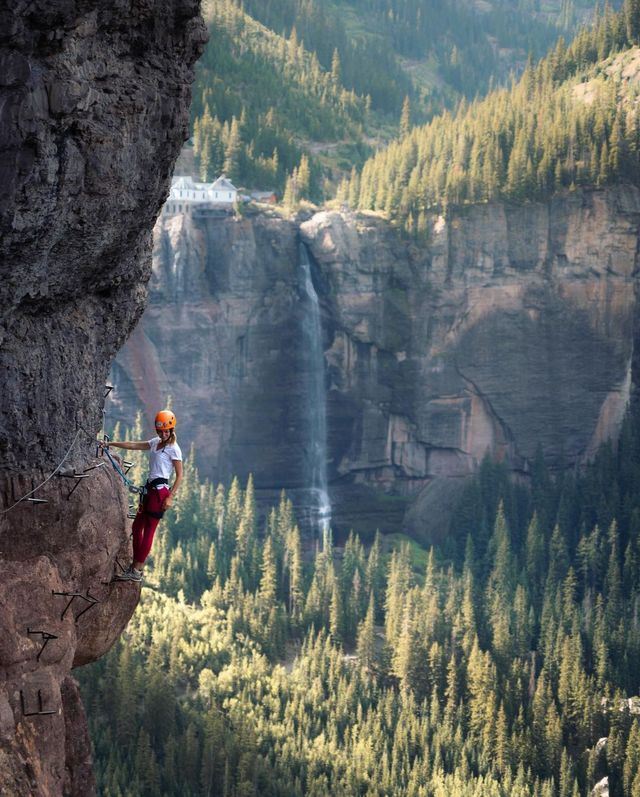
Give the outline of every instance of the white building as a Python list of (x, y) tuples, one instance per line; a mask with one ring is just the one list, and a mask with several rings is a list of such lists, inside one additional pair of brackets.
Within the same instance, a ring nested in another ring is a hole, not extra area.
[(234, 203), (237, 196), (237, 190), (229, 180), (222, 174), (210, 187), (210, 193), (212, 196), (212, 201), (215, 203)]
[(195, 182), (191, 176), (177, 176), (173, 178), (169, 196), (163, 209), (164, 215), (173, 215), (179, 213), (191, 213), (194, 208), (208, 207), (213, 208), (229, 208), (233, 206), (237, 197), (237, 188), (222, 174), (214, 183), (203, 183)]

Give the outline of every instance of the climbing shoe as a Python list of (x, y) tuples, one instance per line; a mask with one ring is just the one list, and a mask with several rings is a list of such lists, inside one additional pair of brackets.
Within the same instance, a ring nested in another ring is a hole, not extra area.
[(121, 574), (115, 576), (115, 580), (142, 582), (143, 580), (143, 575), (142, 571), (139, 571), (131, 566)]

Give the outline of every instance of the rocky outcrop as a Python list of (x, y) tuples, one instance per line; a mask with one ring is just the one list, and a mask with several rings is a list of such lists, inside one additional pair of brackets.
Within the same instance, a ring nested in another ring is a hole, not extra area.
[[(110, 648), (136, 607), (139, 591), (134, 585), (109, 585), (117, 557), (128, 558), (127, 498), (121, 483), (107, 467), (98, 467), (91, 439), (101, 427), (105, 380), (115, 353), (142, 314), (151, 262), (151, 229), (166, 195), (173, 163), (187, 133), (192, 67), (205, 42), (205, 31), (197, 0), (171, 0), (123, 2), (38, 0), (0, 8), (0, 303), (0, 392), (3, 412), (0, 427), (0, 793), (15, 795), (90, 795), (93, 791), (86, 721), (70, 669), (94, 660)], [(62, 461), (62, 472), (87, 476), (81, 480), (51, 476)], [(15, 502), (46, 480), (33, 495), (39, 502)]]
[(622, 187), (602, 191), (580, 191), (556, 197), (547, 204), (521, 206), (485, 205), (430, 219), (429, 242), (423, 247), (403, 247), (379, 220), (361, 218), (350, 223), (337, 214), (319, 214), (300, 228), (317, 262), (331, 283), (331, 297), (338, 330), (326, 355), (330, 370), (333, 416), (349, 403), (341, 397), (358, 395), (362, 411), (341, 423), (331, 450), (338, 453), (336, 477), (415, 497), (403, 523), (413, 534), (430, 539), (447, 531), (446, 514), (457, 484), (474, 472), (485, 453), (506, 461), (513, 470), (526, 473), (539, 445), (552, 469), (589, 460), (601, 442), (616, 436), (631, 392), (636, 255), (640, 217), (640, 195), (636, 188)]
[(640, 193), (633, 187), (568, 192), (545, 203), (516, 207), (499, 204), (477, 206), (429, 219), (428, 241), (420, 245), (404, 240), (380, 217), (322, 212), (297, 224), (264, 216), (245, 218), (167, 217), (157, 226), (151, 301), (141, 323), (116, 362), (115, 375), (123, 420), (142, 405), (150, 416), (170, 393), (181, 422), (182, 439), (196, 442), (199, 469), (214, 479), (253, 472), (259, 490), (302, 487), (300, 382), (295, 375), (305, 357), (299, 338), (300, 299), (297, 237), (305, 243), (313, 259), (313, 277), (322, 308), (327, 372), (328, 466), (335, 525), (342, 530), (405, 529), (424, 541), (444, 535), (456, 496), (487, 452), (525, 478), (539, 445), (552, 469), (586, 462), (603, 440), (615, 437), (630, 395), (634, 332), (636, 255), (640, 217)]
[[(93, 470), (67, 498), (73, 486), (65, 478), (51, 481), (36, 493), (43, 504), (20, 503), (2, 520), (0, 538), (0, 748), (0, 793), (20, 795), (91, 794), (90, 746), (83, 710), (71, 675), (70, 669), (96, 660), (111, 648), (133, 613), (139, 598), (139, 586), (123, 582), (111, 583), (117, 557), (124, 565), (130, 558), (126, 495), (114, 472), (104, 466)], [(3, 505), (8, 506), (18, 496), (27, 492), (31, 484), (23, 476), (4, 481)]]

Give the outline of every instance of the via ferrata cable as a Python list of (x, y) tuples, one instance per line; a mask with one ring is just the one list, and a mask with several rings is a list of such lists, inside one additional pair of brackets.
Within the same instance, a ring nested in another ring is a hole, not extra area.
[[(77, 431), (71, 444), (62, 459), (51, 474), (39, 484), (30, 491), (24, 495), (7, 508), (0, 511), (0, 515), (6, 514), (17, 505), (32, 495), (49, 481), (56, 475), (70, 454), (77, 440), (80, 433), (83, 432), (90, 437), (94, 439), (81, 425)], [(102, 448), (106, 454), (114, 469), (120, 475), (130, 492), (140, 494), (144, 488), (137, 487), (126, 475), (122, 470), (106, 448)]]
[(4, 514), (8, 512), (21, 502), (30, 496), (47, 483), (59, 470), (69, 455), (74, 446), (80, 432), (84, 431), (81, 426), (77, 431), (73, 440), (69, 448), (60, 462), (52, 473), (42, 482), (7, 508), (1, 511), (0, 514)]

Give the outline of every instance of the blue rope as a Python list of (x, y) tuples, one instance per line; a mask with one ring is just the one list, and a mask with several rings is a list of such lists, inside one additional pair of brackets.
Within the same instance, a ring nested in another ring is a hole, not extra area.
[(109, 452), (108, 448), (105, 447), (101, 450), (106, 454), (114, 469), (121, 477), (129, 489), (129, 491), (133, 493), (142, 494), (144, 488), (136, 486), (126, 475)]

